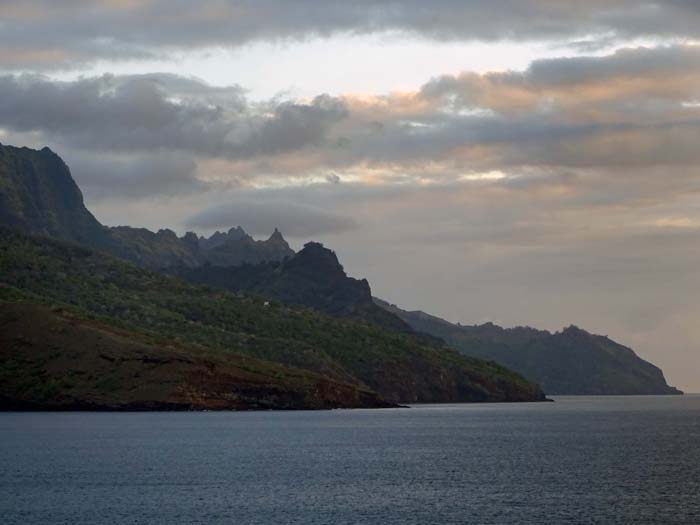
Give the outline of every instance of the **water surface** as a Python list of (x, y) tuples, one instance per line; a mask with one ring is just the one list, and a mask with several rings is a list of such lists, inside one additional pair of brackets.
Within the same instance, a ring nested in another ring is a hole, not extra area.
[(0, 514), (4, 523), (50, 522), (55, 523), (450, 523), (575, 522), (700, 523), (700, 396), (676, 397), (559, 397), (555, 403), (420, 406), (404, 409), (305, 412), (189, 413), (0, 413)]

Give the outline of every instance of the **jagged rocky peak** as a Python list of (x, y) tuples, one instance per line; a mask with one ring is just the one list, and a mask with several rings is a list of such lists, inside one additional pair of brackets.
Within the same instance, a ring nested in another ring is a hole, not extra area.
[(335, 252), (327, 248), (321, 243), (312, 241), (305, 244), (302, 250), (292, 257), (286, 260), (283, 267), (287, 274), (310, 280), (317, 285), (328, 287), (327, 294), (343, 296), (346, 301), (354, 308), (360, 304), (368, 304), (374, 306), (372, 301), (370, 285), (366, 279), (357, 279), (348, 277)]
[(175, 241), (178, 239), (176, 234), (173, 230), (166, 228), (162, 228), (164, 229), (159, 229), (156, 235), (159, 237)]
[(326, 275), (331, 274), (346, 276), (343, 266), (340, 263), (335, 252), (327, 248), (321, 243), (312, 241), (305, 244), (302, 250), (299, 251), (296, 256), (289, 260), (287, 266), (290, 267), (300, 267), (314, 271), (312, 272), (321, 271)]
[(227, 240), (241, 240), (250, 237), (244, 229), (239, 225), (238, 226), (230, 228), (227, 234)]
[(282, 242), (286, 244), (286, 240), (284, 238), (282, 234), (276, 226), (274, 230), (274, 231), (271, 235), (268, 240), (268, 242)]
[(185, 234), (182, 238), (184, 241), (193, 244), (197, 244), (199, 240), (199, 238), (195, 232), (189, 231), (185, 233)]
[(231, 228), (225, 233), (217, 230), (208, 238), (204, 237), (200, 237), (200, 246), (204, 249), (213, 249), (226, 243), (232, 242), (245, 241), (243, 240), (253, 241), (252, 237), (239, 225)]
[(559, 335), (568, 337), (573, 338), (585, 338), (593, 336), (588, 332), (582, 329), (575, 325), (571, 324), (560, 332), (554, 335)]
[(210, 238), (200, 238), (201, 255), (207, 263), (218, 266), (235, 266), (246, 263), (253, 264), (269, 261), (280, 261), (295, 254), (277, 228), (270, 238), (266, 240), (255, 240), (239, 226), (231, 229), (227, 233), (215, 232)]

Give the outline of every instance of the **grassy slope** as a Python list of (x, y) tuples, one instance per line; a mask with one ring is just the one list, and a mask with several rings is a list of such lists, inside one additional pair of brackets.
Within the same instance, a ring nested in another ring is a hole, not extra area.
[(68, 311), (28, 303), (0, 302), (0, 408), (41, 409), (223, 409), (373, 407), (388, 406), (378, 395), (366, 389), (332, 381), (317, 374), (229, 353), (174, 344), (153, 345), (140, 341), (138, 336)]
[(541, 391), (518, 375), (498, 365), (462, 356), (449, 349), (426, 345), (404, 335), (389, 333), (372, 326), (332, 319), (313, 312), (291, 308), (252, 297), (239, 297), (230, 293), (191, 285), (177, 279), (141, 269), (88, 249), (43, 238), (30, 237), (0, 229), (0, 282), (7, 285), (1, 293), (7, 295), (21, 295), (32, 300), (73, 307), (98, 318), (101, 322), (138, 333), (148, 343), (158, 345), (168, 341), (220, 351), (229, 351), (314, 371), (339, 381), (365, 384), (393, 402), (538, 400), (542, 398)]

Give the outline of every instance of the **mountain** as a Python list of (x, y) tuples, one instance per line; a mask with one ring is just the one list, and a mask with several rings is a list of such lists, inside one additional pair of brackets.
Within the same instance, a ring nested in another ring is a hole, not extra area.
[(242, 227), (238, 226), (232, 229), (225, 233), (218, 231), (218, 230), (208, 238), (202, 237), (198, 239), (198, 243), (201, 248), (207, 250), (215, 248), (229, 242), (235, 242), (243, 240), (252, 239), (245, 231)]
[(104, 247), (109, 244), (109, 233), (84, 206), (83, 197), (68, 168), (62, 160), (48, 148), (37, 151), (25, 147), (17, 148), (0, 144), (0, 224), (29, 233), (49, 236), (94, 246)]
[(140, 265), (156, 269), (173, 266), (232, 265), (280, 260), (295, 254), (277, 229), (267, 241), (255, 241), (239, 227), (224, 234), (216, 232), (209, 240), (190, 232), (181, 238), (167, 228), (154, 233), (146, 229), (123, 226), (109, 228), (100, 224), (84, 205), (82, 194), (63, 160), (48, 148), (37, 151), (25, 147), (19, 148), (0, 144), (0, 224), (32, 234), (45, 235), (98, 248)]
[(475, 326), (456, 325), (420, 311), (406, 311), (379, 299), (375, 299), (378, 305), (401, 318), (417, 331), (424, 332), (441, 338), (464, 355), (495, 361), (521, 374), (530, 380), (539, 384), (548, 395), (652, 395), (683, 394), (679, 390), (668, 385), (660, 369), (636, 355), (634, 351), (604, 336), (594, 335), (574, 326), (569, 327), (556, 333), (525, 327), (505, 329), (491, 323)]
[[(237, 266), (243, 264), (255, 264), (270, 261), (281, 261), (295, 254), (277, 228), (267, 240), (261, 241), (255, 240), (240, 227), (229, 230), (228, 234), (222, 234), (216, 238), (218, 231), (208, 239), (201, 239), (199, 244), (202, 263), (215, 266)], [(185, 265), (191, 267), (195, 267), (198, 265)]]
[(154, 232), (144, 228), (136, 228), (125, 226), (119, 226), (108, 229), (112, 243), (107, 251), (121, 258), (142, 266), (156, 269), (182, 265), (195, 266), (202, 264), (202, 257), (196, 240), (192, 241), (189, 234), (180, 239), (172, 230), (164, 229)]
[[(535, 390), (512, 377), (502, 384), (491, 380), (507, 373), (502, 369), (486, 370), (480, 361), (466, 361), (445, 349), (442, 338), (464, 354), (500, 362), (545, 385), (550, 393), (677, 393), (664, 381), (661, 371), (609, 339), (569, 330), (556, 334), (525, 328), (505, 330), (493, 325), (463, 328), (423, 314), (378, 306), (373, 300), (368, 281), (349, 278), (333, 252), (319, 244), (310, 242), (296, 255), (277, 229), (268, 240), (256, 241), (239, 226), (206, 238), (191, 232), (181, 237), (166, 228), (157, 232), (126, 226), (108, 228), (100, 224), (85, 207), (82, 196), (65, 163), (47, 147), (39, 151), (0, 145), (0, 224), (31, 234), (45, 235), (106, 252), (144, 268), (166, 270), (189, 281), (239, 293), (254, 294), (295, 307), (307, 308), (354, 323), (332, 327), (352, 342), (325, 339), (305, 341), (303, 353), (293, 353), (299, 342), (292, 343), (284, 330), (282, 341), (262, 348), (233, 339), (239, 351), (288, 365), (305, 368), (337, 380), (371, 387), (391, 401), (527, 399), (537, 397)], [(75, 303), (74, 291), (64, 290), (60, 296), (55, 289), (71, 264), (59, 264), (60, 256), (54, 261), (60, 280), (45, 271), (40, 300), (68, 303), (88, 313), (101, 314), (107, 311), (109, 319), (124, 322), (124, 312), (117, 306), (134, 302), (127, 296), (104, 296), (103, 283), (90, 281), (92, 268), (81, 268), (75, 282), (91, 283), (92, 295), (102, 297), (107, 303)], [(172, 291), (161, 282), (161, 295), (150, 295), (147, 300), (160, 305), (157, 309), (169, 331), (177, 329), (170, 322), (175, 318), (198, 316), (187, 305), (187, 312), (173, 311), (171, 303), (161, 303), (168, 296), (182, 307), (183, 297), (171, 298)], [(137, 304), (145, 319), (128, 318), (129, 323), (151, 330), (149, 308), (144, 304)], [(370, 350), (357, 343), (357, 330), (369, 331), (377, 345)], [(22, 290), (37, 285), (31, 272), (20, 275), (20, 281), (11, 285)], [(94, 253), (96, 267), (107, 264), (104, 254)], [(291, 307), (284, 314), (295, 319), (300, 310)], [(352, 357), (335, 351), (352, 346)], [(473, 384), (489, 385), (478, 395)], [(399, 358), (392, 354), (398, 347), (407, 349)], [(9, 241), (13, 250), (24, 241)], [(305, 326), (299, 326), (297, 334), (305, 334)], [(519, 384), (517, 388), (505, 385), (509, 381)], [(269, 316), (270, 311), (259, 314), (261, 319)], [(31, 256), (25, 263), (34, 268)], [(212, 331), (210, 341), (219, 341)], [(417, 330), (433, 337), (416, 335)], [(32, 256), (44, 256), (41, 250)], [(474, 370), (482, 370), (471, 379)]]
[[(500, 365), (463, 356), (444, 346), (422, 342), (411, 336), (385, 330), (373, 325), (334, 318), (315, 312), (257, 298), (190, 284), (177, 278), (136, 266), (93, 249), (56, 240), (0, 229), (0, 299), (6, 303), (19, 302), (64, 309), (77, 316), (117, 330), (126, 330), (141, 342), (160, 348), (175, 345), (192, 358), (212, 352), (235, 359), (245, 356), (323, 376), (330, 381), (354, 386), (358, 390), (376, 392), (384, 402), (532, 401), (545, 399), (540, 388)], [(38, 379), (47, 373), (46, 366), (29, 363), (20, 371)], [(49, 341), (45, 345), (60, 357), (67, 349)], [(5, 376), (19, 373), (14, 369), (4, 369)]]
[(253, 293), (291, 305), (307, 307), (332, 316), (371, 323), (384, 328), (405, 333), (413, 333), (413, 329), (397, 316), (376, 305), (373, 300), (369, 283), (365, 279), (359, 280), (347, 276), (335, 253), (319, 243), (309, 242), (297, 253), (280, 261), (265, 262), (255, 265), (246, 264), (233, 267), (213, 266), (172, 268), (175, 274), (191, 282), (237, 292)]
[(413, 331), (407, 324), (374, 304), (368, 282), (347, 277), (335, 254), (317, 243), (310, 243), (297, 256), (277, 228), (267, 240), (255, 240), (239, 226), (224, 232), (216, 232), (207, 238), (190, 232), (180, 238), (172, 230), (164, 229), (154, 232), (147, 229), (122, 226), (109, 228), (101, 225), (85, 207), (82, 195), (64, 162), (47, 147), (40, 151), (0, 145), (0, 216), (4, 225), (32, 234), (45, 235), (94, 247), (131, 262), (152, 269), (168, 269), (191, 281), (239, 292), (243, 291), (255, 293), (294, 305), (307, 307), (335, 316), (367, 321), (390, 329), (406, 332)]

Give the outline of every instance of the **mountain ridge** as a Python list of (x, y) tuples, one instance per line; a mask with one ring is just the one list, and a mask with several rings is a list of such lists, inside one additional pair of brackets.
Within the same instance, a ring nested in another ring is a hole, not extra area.
[(172, 273), (189, 281), (235, 292), (253, 293), (288, 304), (312, 309), (336, 317), (366, 322), (401, 333), (414, 333), (413, 329), (398, 317), (377, 306), (373, 301), (370, 286), (366, 279), (357, 279), (347, 276), (335, 253), (319, 242), (307, 242), (299, 252), (281, 261), (268, 261), (254, 265), (246, 264), (233, 267), (213, 266), (171, 268)]
[(199, 266), (207, 263), (217, 265), (232, 265), (285, 259), (295, 253), (276, 228), (268, 240), (257, 241), (239, 227), (224, 234), (217, 232), (207, 239), (190, 232), (179, 238), (172, 230), (162, 229), (157, 232), (129, 226), (108, 227), (101, 224), (85, 206), (83, 196), (68, 167), (59, 156), (48, 147), (38, 150), (0, 144), (0, 223), (31, 234), (45, 235), (94, 247), (143, 266), (156, 269), (179, 265)]
[(502, 328), (492, 323), (480, 325), (467, 325), (455, 324), (421, 311), (408, 311), (375, 297), (376, 304), (399, 316), (415, 330), (439, 337), (462, 354), (494, 361), (518, 372), (541, 385), (548, 395), (674, 395), (683, 394), (680, 390), (668, 385), (662, 371), (657, 367), (639, 357), (632, 349), (618, 343), (606, 336), (592, 334), (574, 325), (570, 325), (554, 333), (529, 327)]

